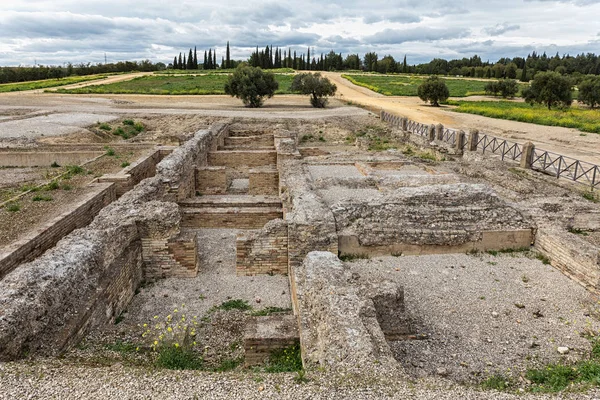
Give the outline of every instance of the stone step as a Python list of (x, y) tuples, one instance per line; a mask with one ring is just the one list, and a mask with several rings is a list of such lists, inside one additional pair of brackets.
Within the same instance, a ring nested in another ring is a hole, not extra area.
[(274, 219), (283, 218), (283, 212), (282, 208), (276, 207), (241, 207), (209, 208), (204, 207), (202, 208), (181, 208), (182, 217), (181, 226), (185, 228), (221, 228), (244, 229), (260, 229), (268, 222)]
[(184, 208), (188, 207), (195, 208), (244, 208), (253, 207), (262, 208), (266, 207), (277, 208), (281, 208), (281, 200), (276, 196), (252, 195), (207, 195), (188, 199), (179, 202), (180, 207)]
[(243, 150), (248, 150), (267, 151), (273, 151), (275, 150), (274, 146), (252, 146), (230, 145), (224, 145), (226, 146), (221, 146), (217, 149), (220, 151), (224, 151)]

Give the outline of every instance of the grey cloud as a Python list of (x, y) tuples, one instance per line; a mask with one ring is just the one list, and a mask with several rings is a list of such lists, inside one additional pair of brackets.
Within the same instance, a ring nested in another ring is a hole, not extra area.
[(433, 41), (437, 40), (463, 38), (470, 35), (470, 30), (461, 28), (431, 28), (428, 27), (424, 28), (396, 29), (386, 29), (373, 35), (364, 38), (364, 42), (374, 44), (372, 45), (385, 44), (398, 44), (415, 41)]
[(508, 23), (505, 23), (501, 24), (496, 24), (496, 25), (492, 27), (484, 28), (484, 30), (488, 35), (493, 36), (498, 36), (510, 31), (512, 31), (520, 29), (520, 25), (516, 24), (510, 25)]

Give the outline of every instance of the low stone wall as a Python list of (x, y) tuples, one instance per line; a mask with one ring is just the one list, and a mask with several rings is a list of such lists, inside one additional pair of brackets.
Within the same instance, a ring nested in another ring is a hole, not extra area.
[(162, 239), (142, 238), (143, 277), (145, 281), (152, 281), (159, 279), (170, 277), (191, 278), (196, 277), (198, 270), (197, 257), (196, 234), (170, 239)]
[(596, 293), (600, 293), (600, 248), (586, 241), (575, 234), (553, 228), (539, 228), (536, 235), (535, 244), (535, 248), (550, 259), (550, 264), (588, 289)]
[(274, 135), (271, 134), (269, 135), (250, 136), (240, 137), (232, 136), (225, 138), (225, 146), (230, 147), (247, 147), (251, 148), (256, 147), (273, 147), (274, 143)]
[(79, 165), (89, 160), (91, 160), (105, 153), (102, 151), (64, 151), (42, 152), (0, 152), (0, 167), (50, 167), (54, 162), (61, 166), (70, 165)]
[(182, 219), (181, 226), (187, 228), (221, 228), (244, 229), (261, 229), (265, 224), (274, 219), (282, 218), (283, 214), (281, 209), (277, 208), (249, 207), (239, 208), (231, 207), (229, 208), (212, 208), (192, 209), (190, 208), (182, 209)]
[(222, 194), (226, 192), (228, 187), (227, 168), (221, 166), (219, 167), (201, 167), (196, 169), (196, 190), (203, 194)]
[(249, 186), (248, 193), (251, 195), (279, 195), (279, 174), (276, 168), (272, 167), (262, 167), (262, 168), (249, 169)]
[(236, 275), (241, 276), (271, 274), (288, 274), (288, 231), (287, 224), (284, 220), (278, 219), (268, 222), (260, 231), (252, 231), (247, 234), (239, 234), (236, 241)]
[(248, 367), (261, 364), (265, 362), (273, 351), (295, 345), (299, 342), (299, 338), (297, 322), (296, 318), (291, 315), (269, 315), (271, 316), (253, 317), (249, 318), (244, 334), (244, 348), (245, 352), (244, 359), (245, 366)]
[(242, 166), (253, 167), (272, 165), (277, 163), (277, 151), (251, 150), (222, 150), (220, 151), (212, 152), (208, 153), (208, 163), (213, 166), (225, 166), (234, 168)]
[(88, 225), (98, 213), (102, 209), (116, 199), (116, 186), (111, 183), (98, 183), (89, 185), (90, 192), (64, 212), (20, 240), (1, 250), (0, 257), (0, 279), (23, 263), (31, 261), (38, 257), (75, 229)]
[[(310, 252), (301, 265), (293, 267), (298, 311), (298, 316), (303, 364), (305, 368), (331, 371), (367, 374), (371, 372), (383, 371), (387, 374), (399, 369), (380, 325), (381, 320), (387, 330), (393, 332), (393, 324), (397, 325), (402, 324), (404, 309), (402, 288), (389, 281), (374, 282), (366, 288), (361, 287), (360, 278), (353, 275), (335, 255), (328, 252)], [(377, 305), (382, 306), (378, 313)]]

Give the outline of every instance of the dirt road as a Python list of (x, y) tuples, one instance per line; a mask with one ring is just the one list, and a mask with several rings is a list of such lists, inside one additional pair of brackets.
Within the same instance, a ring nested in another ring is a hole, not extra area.
[(340, 73), (328, 72), (324, 74), (338, 86), (337, 98), (344, 101), (365, 106), (374, 111), (382, 110), (423, 123), (434, 124), (440, 123), (446, 126), (467, 131), (474, 128), (482, 132), (518, 142), (532, 141), (539, 148), (593, 163), (600, 164), (600, 135), (591, 133), (583, 133), (577, 130), (568, 128), (544, 126), (534, 124), (490, 118), (469, 114), (463, 114), (452, 112), (450, 107), (432, 107), (426, 104), (417, 97), (384, 96), (353, 84), (347, 80), (342, 78)]

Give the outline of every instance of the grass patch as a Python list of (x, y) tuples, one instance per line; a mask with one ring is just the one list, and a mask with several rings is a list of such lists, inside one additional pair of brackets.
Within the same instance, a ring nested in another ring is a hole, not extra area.
[(482, 383), (482, 387), (485, 389), (497, 390), (501, 391), (505, 390), (510, 387), (510, 381), (504, 375), (496, 374), (498, 375), (493, 375), (488, 378)]
[(59, 189), (59, 183), (55, 180), (52, 181), (46, 185), (45, 184), (44, 190), (51, 191)]
[(75, 175), (81, 174), (85, 174), (87, 172), (86, 171), (83, 167), (76, 165), (69, 165), (67, 166), (66, 167), (67, 173), (72, 176)]
[(550, 259), (546, 256), (542, 254), (538, 253), (536, 256), (536, 259), (540, 260), (544, 265), (549, 265), (551, 264)]
[(156, 367), (174, 370), (200, 370), (203, 366), (203, 359), (190, 349), (184, 349), (183, 347), (173, 346), (164, 346), (159, 349), (159, 353), (156, 362)]
[(233, 299), (224, 302), (216, 308), (221, 309), (226, 311), (233, 310), (238, 310), (245, 311), (253, 309), (251, 308), (253, 307), (248, 304), (248, 301), (239, 299)]
[[(225, 72), (220, 74), (194, 75), (181, 76), (165, 75), (153, 75), (140, 77), (127, 81), (117, 82), (109, 84), (92, 86), (74, 89), (59, 89), (59, 93), (80, 94), (142, 94), (165, 95), (201, 95), (224, 94), (224, 86), (228, 79), (228, 75)], [(274, 75), (279, 84), (279, 88), (275, 94), (291, 94), (290, 87), (293, 79), (292, 75), (280, 75)]]
[[(351, 75), (343, 74), (342, 77), (357, 85), (388, 96), (417, 96), (417, 88), (428, 78), (424, 77), (407, 75)], [(485, 94), (485, 85), (489, 82), (474, 80), (441, 78), (446, 84), (449, 90), (451, 97), (464, 97), (481, 94)]]
[(568, 232), (579, 235), (583, 236), (587, 236), (589, 235), (587, 231), (580, 229), (581, 228), (568, 227)]
[(589, 191), (582, 193), (582, 197), (587, 200), (592, 202), (596, 203), (600, 202), (600, 200), (598, 196), (594, 193), (590, 191)]
[(41, 194), (34, 196), (32, 199), (32, 201), (36, 202), (41, 201), (52, 201), (53, 199), (51, 196), (42, 194)]
[(8, 212), (16, 212), (20, 211), (20, 207), (21, 208), (19, 203), (10, 203), (5, 206), (5, 207)]
[(121, 168), (125, 168), (129, 166), (131, 164), (128, 162), (124, 162), (121, 164)]
[(216, 372), (224, 372), (233, 370), (239, 366), (243, 362), (243, 358), (238, 358), (236, 359), (226, 359), (222, 361), (218, 367), (213, 370)]
[(346, 262), (355, 260), (360, 259), (370, 259), (369, 255), (361, 253), (357, 253), (355, 254), (352, 253), (348, 254), (344, 254), (339, 256), (339, 260)]
[(541, 105), (532, 106), (528, 104), (524, 103), (504, 101), (450, 101), (447, 103), (458, 106), (452, 111), (474, 114), (494, 118), (519, 121), (549, 126), (558, 126), (578, 129), (585, 132), (600, 133), (600, 110), (583, 108), (584, 107), (574, 106), (564, 109), (555, 109), (549, 110), (545, 107)]
[(50, 166), (53, 168), (59, 168), (60, 166), (55, 160)]
[(112, 351), (119, 353), (125, 354), (132, 353), (136, 352), (137, 347), (135, 344), (121, 341), (119, 340), (114, 343), (110, 343), (105, 345), (106, 349)]
[(273, 314), (279, 313), (290, 312), (292, 308), (284, 308), (268, 306), (260, 310), (253, 311), (251, 314), (253, 316), (267, 316)]
[(99, 129), (107, 131), (111, 131), (112, 130), (111, 126), (107, 123), (100, 123), (98, 127), (99, 127)]
[(265, 372), (271, 373), (292, 372), (302, 371), (302, 362), (299, 342), (297, 344), (278, 350), (272, 352), (265, 366)]
[(105, 148), (106, 152), (105, 154), (108, 156), (115, 156), (116, 153), (114, 149), (109, 147), (107, 147)]
[(58, 79), (51, 79), (36, 81), (17, 83), (0, 84), (0, 93), (9, 92), (42, 89), (73, 84), (88, 81), (103, 79), (107, 77), (104, 75), (96, 75), (94, 76), (75, 76)]

